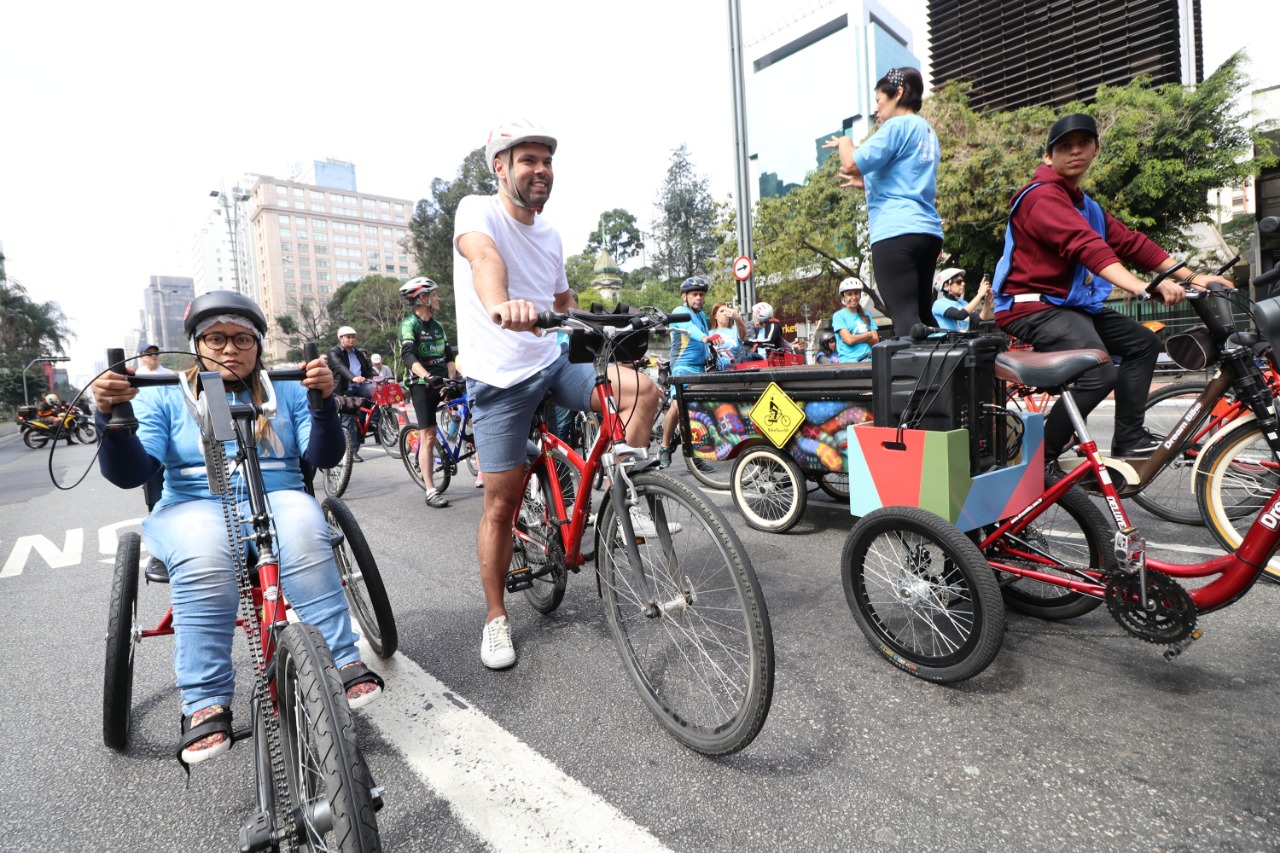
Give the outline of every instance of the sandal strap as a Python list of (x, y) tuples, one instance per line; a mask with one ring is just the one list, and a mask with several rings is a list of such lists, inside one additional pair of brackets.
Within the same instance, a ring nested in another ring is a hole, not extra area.
[(376, 684), (380, 688), (385, 689), (385, 684), (382, 678), (370, 669), (362, 662), (355, 662), (339, 669), (339, 673), (343, 678), (343, 686), (344, 692), (359, 684), (368, 683)]
[(229, 708), (208, 716), (200, 725), (191, 726), (191, 721), (195, 715), (181, 717), (181, 736), (176, 751), (177, 760), (189, 774), (189, 767), (182, 757), (182, 752), (187, 748), (205, 737), (219, 733), (224, 734), (234, 743), (234, 735), (232, 727), (232, 712)]

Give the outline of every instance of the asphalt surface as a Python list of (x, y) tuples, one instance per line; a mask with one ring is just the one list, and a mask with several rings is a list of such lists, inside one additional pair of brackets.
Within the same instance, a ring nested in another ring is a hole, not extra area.
[[(392, 672), (386, 703), (418, 688), (404, 672), (421, 670), (445, 686), (449, 702), (483, 715), (523, 749), (544, 758), (590, 796), (569, 821), (539, 817), (538, 800), (550, 807), (577, 795), (513, 760), (508, 779), (471, 779), (486, 796), (460, 796), (455, 781), (481, 772), (467, 747), (446, 745), (425, 701), (421, 721), (387, 737), (372, 708), (359, 724), (362, 749), (387, 798), (379, 822), (385, 850), (669, 848), (684, 851), (791, 850), (1280, 850), (1276, 716), (1280, 588), (1262, 582), (1237, 604), (1200, 620), (1207, 636), (1172, 664), (1155, 647), (1127, 637), (1102, 608), (1069, 623), (1051, 624), (1010, 614), (1001, 653), (983, 674), (953, 687), (930, 685), (893, 668), (869, 646), (852, 619), (839, 582), (839, 552), (852, 521), (846, 509), (815, 492), (804, 520), (787, 536), (747, 529), (725, 493), (714, 499), (730, 516), (756, 567), (772, 620), (777, 656), (776, 688), (770, 717), (757, 740), (740, 754), (712, 760), (685, 749), (666, 735), (640, 703), (623, 672), (589, 573), (572, 576), (563, 607), (544, 618), (518, 598), (510, 604), (520, 664), (498, 675), (480, 666), (477, 647), (484, 609), (473, 557), (482, 496), (463, 472), (448, 490), (453, 507), (431, 511), (397, 461), (367, 447), (346, 497), (374, 549), (394, 604), (402, 643)], [(0, 716), (0, 850), (233, 850), (239, 823), (252, 808), (248, 744), (195, 769), (188, 785), (173, 757), (179, 711), (167, 639), (145, 640), (138, 652), (131, 742), (123, 755), (107, 749), (100, 740), (103, 648), (114, 544), (107, 528), (142, 516), (142, 496), (113, 488), (94, 471), (72, 492), (52, 487), (44, 454), (7, 439), (0, 442), (0, 612), (10, 626)], [(1203, 529), (1164, 524), (1134, 506), (1132, 514), (1162, 555), (1201, 560), (1214, 545)], [(494, 829), (483, 820), (513, 788), (533, 804), (526, 816)], [(90, 465), (92, 448), (75, 446), (55, 456), (54, 475), (66, 485)], [(592, 827), (603, 812), (619, 815), (653, 838), (643, 844)], [(158, 619), (166, 604), (163, 588), (146, 587), (141, 596), (144, 618)], [(451, 760), (424, 769), (423, 751), (445, 752)]]

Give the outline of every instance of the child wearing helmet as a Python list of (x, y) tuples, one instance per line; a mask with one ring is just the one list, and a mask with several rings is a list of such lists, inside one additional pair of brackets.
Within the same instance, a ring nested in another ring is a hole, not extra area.
[(766, 302), (758, 302), (753, 306), (751, 314), (755, 329), (755, 335), (751, 342), (751, 349), (757, 359), (763, 358), (771, 351), (790, 352), (791, 348), (784, 336), (781, 322), (775, 317), (773, 306)]
[[(183, 701), (179, 760), (184, 764), (198, 763), (226, 752), (231, 746), (235, 673), (231, 655), (239, 592), (220, 497), (209, 492), (201, 432), (179, 387), (169, 386), (135, 389), (119, 373), (105, 372), (92, 383), (101, 444), (98, 464), (105, 478), (120, 488), (136, 488), (163, 471), (162, 495), (142, 524), (143, 544), (168, 569), (175, 636), (174, 668)], [(272, 421), (260, 416), (255, 430), (263, 477), (274, 520), (282, 584), (298, 617), (319, 629), (329, 647), (353, 709), (366, 705), (381, 692), (382, 680), (361, 663), (324, 516), (317, 501), (305, 489), (301, 463), (304, 458), (314, 467), (331, 467), (339, 462), (345, 447), (333, 394), (333, 374), (322, 357), (302, 366), (307, 376), (301, 381), (275, 384), (277, 411)], [(253, 300), (232, 291), (212, 291), (194, 299), (183, 323), (196, 357), (187, 375), (193, 384), (199, 370), (216, 370), (222, 377), (230, 402), (262, 404), (267, 399), (260, 377), (266, 318)], [(132, 401), (137, 433), (106, 429), (114, 405)], [(323, 400), (318, 411), (309, 408), (308, 390), (319, 391)]]
[(850, 364), (868, 360), (871, 355), (871, 347), (880, 340), (876, 323), (861, 306), (861, 297), (864, 287), (859, 279), (849, 276), (839, 284), (839, 294), (843, 307), (834, 314), (832, 321), (833, 330), (837, 337), (837, 351), (840, 364)]
[(837, 341), (836, 336), (831, 332), (823, 332), (819, 337), (817, 354), (815, 356), (815, 363), (820, 364), (835, 364), (839, 363), (839, 359), (836, 347)]

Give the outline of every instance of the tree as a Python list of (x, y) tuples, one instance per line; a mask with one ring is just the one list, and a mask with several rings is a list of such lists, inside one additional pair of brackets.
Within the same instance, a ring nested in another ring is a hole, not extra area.
[[(72, 337), (65, 314), (56, 302), (37, 303), (30, 299), (25, 288), (14, 278), (0, 278), (0, 403), (8, 407), (23, 403), (23, 370), (35, 357), (61, 354)], [(32, 377), (28, 372), (28, 389)]]
[(713, 231), (717, 217), (715, 204), (708, 189), (708, 180), (696, 173), (688, 157), (687, 146), (683, 145), (674, 150), (666, 178), (657, 200), (658, 216), (654, 225), (654, 240), (658, 247), (655, 257), (655, 265), (670, 277), (685, 278), (706, 272), (707, 261), (712, 257), (716, 247), (716, 240)]
[(304, 298), (299, 303), (295, 314), (283, 314), (275, 318), (276, 326), (285, 337), (289, 348), (286, 358), (290, 363), (303, 357), (303, 343), (316, 342), (322, 353), (327, 350), (326, 341), (334, 339), (333, 330), (335, 325), (330, 319), (327, 305), (312, 298)]
[(591, 253), (589, 248), (584, 253), (571, 256), (565, 259), (565, 270), (570, 287), (574, 290), (580, 292), (590, 287), (595, 275), (594, 270), (595, 259), (596, 255)]
[(409, 250), (414, 254), (420, 273), (437, 282), (441, 299), (440, 321), (445, 327), (450, 340), (456, 340), (456, 314), (453, 284), (453, 239), (456, 209), (466, 195), (494, 195), (497, 191), (497, 179), (490, 171), (483, 146), (474, 150), (465, 157), (453, 182), (437, 178), (431, 181), (431, 198), (419, 200), (410, 224)]
[(383, 355), (384, 362), (398, 371), (399, 365), (399, 324), (408, 313), (407, 305), (399, 294), (401, 282), (397, 279), (379, 275), (371, 275), (362, 279), (344, 284), (335, 294), (328, 307), (329, 314), (335, 325), (350, 325), (356, 330), (358, 346), (372, 353), (377, 352)]
[(598, 228), (590, 234), (583, 254), (592, 257), (597, 257), (602, 248), (607, 251), (619, 265), (631, 258), (638, 256), (644, 247), (642, 236), (636, 224), (636, 217), (623, 209), (614, 209), (601, 214)]
[[(1093, 105), (1072, 104), (1059, 111), (1038, 107), (981, 115), (969, 108), (965, 84), (947, 84), (935, 90), (925, 102), (923, 113), (937, 131), (943, 150), (938, 180), (937, 205), (944, 223), (945, 249), (955, 266), (991, 273), (1001, 254), (1010, 200), (1042, 161), (1045, 133), (1057, 114), (1086, 111), (1096, 118), (1103, 141), (1100, 152), (1082, 186), (1110, 213), (1176, 254), (1190, 248), (1184, 232), (1191, 224), (1211, 221), (1210, 190), (1239, 182), (1276, 162), (1271, 146), (1235, 106), (1235, 96), (1246, 83), (1241, 68), (1244, 57), (1238, 52), (1194, 89), (1175, 84), (1153, 87), (1147, 78), (1137, 78), (1125, 87), (1100, 87)], [(974, 287), (981, 275), (970, 276)]]

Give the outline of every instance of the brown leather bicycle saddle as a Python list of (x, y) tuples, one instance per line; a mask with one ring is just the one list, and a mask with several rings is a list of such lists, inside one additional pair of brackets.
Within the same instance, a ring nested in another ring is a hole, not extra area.
[(1081, 349), (1054, 352), (1008, 351), (997, 354), (995, 361), (995, 373), (998, 378), (1030, 387), (1046, 389), (1058, 388), (1069, 383), (1087, 371), (1110, 361), (1108, 352), (1095, 349)]

